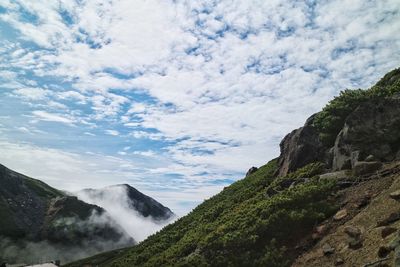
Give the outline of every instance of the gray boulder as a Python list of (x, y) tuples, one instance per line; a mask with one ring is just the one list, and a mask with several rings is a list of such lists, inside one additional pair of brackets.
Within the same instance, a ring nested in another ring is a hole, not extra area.
[(335, 181), (345, 180), (351, 178), (351, 171), (343, 170), (341, 171), (339, 171), (327, 173), (320, 175), (319, 178), (321, 180), (337, 180)]
[(375, 172), (381, 168), (382, 167), (382, 163), (380, 162), (368, 162), (365, 161), (361, 162), (356, 162), (353, 168), (353, 173), (356, 177), (357, 176), (368, 174), (371, 174)]
[(325, 149), (319, 138), (318, 131), (312, 126), (315, 114), (307, 120), (304, 126), (300, 128), (293, 131), (284, 137), (280, 144), (280, 149), (281, 153), (278, 159), (278, 176), (284, 176), (289, 173), (310, 163), (318, 161), (324, 160), (325, 156)]
[(252, 166), (254, 167), (252, 167), (247, 171), (246, 176), (247, 177), (252, 174), (256, 172), (258, 169), (259, 168)]
[(380, 99), (374, 99), (362, 104), (354, 111), (349, 115), (342, 130), (338, 135), (336, 139), (333, 151), (333, 159), (332, 170), (339, 170), (354, 168), (358, 161), (372, 161), (369, 155), (373, 155), (375, 161), (390, 161), (395, 159), (400, 148), (400, 98), (382, 98)]

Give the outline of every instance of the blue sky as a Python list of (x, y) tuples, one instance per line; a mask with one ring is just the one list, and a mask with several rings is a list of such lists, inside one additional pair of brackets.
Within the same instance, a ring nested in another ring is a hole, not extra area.
[(199, 203), (241, 177), (249, 167), (261, 165), (279, 154), (279, 141), (285, 134), (302, 124), (307, 117), (319, 110), (343, 88), (367, 88), (388, 71), (400, 65), (400, 4), (398, 0), (376, 1), (280, 1), (193, 1), (73, 0), (20, 1), (0, 0), (0, 162), (12, 168), (43, 180), (56, 187), (72, 191), (87, 187), (99, 187), (119, 183), (127, 183), (152, 196), (182, 215)]

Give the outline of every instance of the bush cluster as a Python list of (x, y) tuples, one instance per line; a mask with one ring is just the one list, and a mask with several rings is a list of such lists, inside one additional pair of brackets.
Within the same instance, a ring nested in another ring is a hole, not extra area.
[(321, 112), (319, 112), (315, 118), (313, 123), (320, 135), (320, 138), (324, 145), (328, 147), (332, 147), (338, 134), (343, 127), (346, 119), (350, 113), (356, 109), (360, 104), (375, 98), (390, 97), (397, 93), (400, 93), (400, 68), (392, 71), (387, 74), (374, 86), (367, 90), (358, 89), (354, 90), (347, 89), (343, 91), (326, 105)]

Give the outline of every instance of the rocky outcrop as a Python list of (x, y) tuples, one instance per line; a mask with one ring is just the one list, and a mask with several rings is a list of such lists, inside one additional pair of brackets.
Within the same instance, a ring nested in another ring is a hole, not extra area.
[(258, 169), (258, 168), (253, 166), (253, 167), (250, 168), (247, 172), (245, 176), (246, 177), (247, 177), (252, 174), (256, 172)]
[(319, 133), (313, 125), (314, 115), (309, 118), (304, 126), (291, 132), (281, 141), (280, 146), (281, 153), (278, 160), (279, 169), (277, 172), (277, 176), (284, 176), (293, 171), (310, 163), (318, 161), (326, 164), (327, 168), (333, 171), (348, 170), (353, 170), (353, 174), (357, 176), (373, 173), (381, 167), (381, 162), (388, 162), (396, 159), (400, 159), (400, 98), (396, 96), (389, 98), (378, 98), (370, 100), (362, 104), (352, 112), (348, 116), (342, 129), (336, 138), (334, 146), (330, 148), (323, 145), (319, 137)]
[(280, 149), (281, 153), (278, 161), (279, 169), (277, 175), (280, 176), (284, 176), (289, 173), (310, 163), (324, 160), (325, 149), (319, 138), (319, 134), (313, 126), (313, 120), (316, 115), (312, 115), (306, 122), (304, 126), (291, 132), (281, 141), (280, 145)]
[(362, 104), (353, 112), (347, 118), (343, 128), (336, 139), (333, 151), (333, 159), (332, 170), (339, 170), (354, 168), (358, 161), (371, 161), (372, 158), (376, 160), (385, 162), (393, 160), (397, 157), (400, 146), (400, 99), (396, 98), (385, 98), (372, 100)]

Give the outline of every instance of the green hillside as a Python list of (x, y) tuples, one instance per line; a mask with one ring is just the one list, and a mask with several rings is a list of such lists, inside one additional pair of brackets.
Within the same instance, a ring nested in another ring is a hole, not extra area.
[[(292, 240), (296, 240), (310, 230), (314, 225), (332, 214), (335, 210), (335, 206), (325, 197), (335, 189), (332, 182), (321, 182), (311, 179), (309, 183), (301, 184), (293, 188), (269, 197), (265, 194), (271, 189), (279, 191), (281, 186), (286, 181), (315, 175), (320, 171), (319, 164), (312, 164), (287, 177), (274, 181), (274, 173), (276, 169), (276, 160), (272, 160), (254, 173), (226, 188), (220, 193), (201, 204), (189, 214), (146, 240), (137, 246), (127, 251), (113, 262), (112, 266), (230, 266), (262, 266), (268, 262), (269, 266), (287, 266), (291, 259), (287, 255), (287, 249), (292, 249)], [(77, 266), (89, 261), (83, 261), (70, 266)]]
[[(319, 223), (332, 216), (339, 208), (339, 190), (359, 184), (365, 174), (372, 175), (382, 166), (381, 162), (400, 160), (399, 114), (400, 110), (400, 68), (387, 73), (376, 85), (367, 90), (346, 90), (336, 97), (319, 113), (309, 119), (304, 126), (287, 135), (282, 141), (280, 157), (269, 162), (250, 175), (226, 188), (220, 193), (205, 201), (186, 216), (153, 235), (138, 245), (123, 252), (97, 256), (69, 265), (71, 266), (148, 266), (258, 266), (279, 267), (290, 266), (297, 257), (314, 245), (316, 241), (310, 238), (312, 232)], [(281, 167), (298, 166), (285, 175), (278, 176)], [(320, 179), (318, 174), (329, 173), (331, 179)], [(344, 181), (334, 178), (344, 176)], [(305, 157), (313, 153), (316, 157)], [(342, 160), (345, 164), (339, 164)]]

